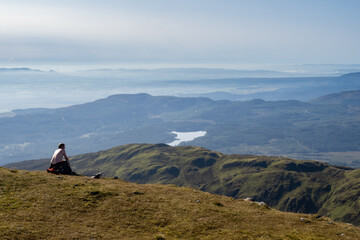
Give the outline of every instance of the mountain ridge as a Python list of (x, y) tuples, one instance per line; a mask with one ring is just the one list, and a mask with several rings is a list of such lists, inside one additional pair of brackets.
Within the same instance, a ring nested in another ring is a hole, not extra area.
[[(349, 222), (359, 225), (360, 221), (359, 210), (359, 202), (354, 200), (359, 197), (359, 183), (360, 169), (354, 170), (349, 168), (333, 166), (328, 164), (315, 161), (303, 161), (286, 158), (235, 154), (229, 155), (195, 146), (188, 146), (172, 147), (165, 144), (129, 144), (98, 152), (90, 153), (71, 157), (71, 165), (76, 172), (86, 175), (91, 175), (101, 171), (104, 176), (111, 177), (116, 176), (124, 180), (144, 184), (152, 183), (171, 184), (193, 188), (238, 199), (250, 197), (257, 201), (264, 201), (270, 206), (285, 211), (315, 213), (330, 217), (335, 220)], [(6, 167), (33, 170), (45, 169), (49, 165), (49, 160), (43, 160), (6, 165)]]
[(354, 90), (352, 91), (345, 91), (343, 92), (326, 95), (312, 100), (310, 102), (314, 103), (323, 104), (332, 104), (351, 105), (356, 106), (360, 105), (360, 90)]

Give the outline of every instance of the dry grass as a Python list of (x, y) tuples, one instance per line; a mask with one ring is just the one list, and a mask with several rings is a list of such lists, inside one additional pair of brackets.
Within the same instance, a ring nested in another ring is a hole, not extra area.
[(85, 177), (52, 175), (42, 172), (34, 172), (11, 170), (0, 168), (0, 239), (160, 239), (336, 239), (360, 239), (360, 229), (354, 226), (342, 223), (332, 223), (328, 218), (315, 218), (315, 216), (303, 214), (285, 213), (254, 203), (211, 194), (187, 188), (182, 188), (171, 185), (142, 185), (111, 179), (93, 179)]

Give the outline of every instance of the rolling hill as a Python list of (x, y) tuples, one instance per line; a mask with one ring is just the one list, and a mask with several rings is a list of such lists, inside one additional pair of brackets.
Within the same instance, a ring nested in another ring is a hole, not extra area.
[(355, 90), (353, 91), (348, 91), (337, 93), (326, 95), (315, 99), (311, 101), (312, 103), (329, 104), (335, 104), (348, 105), (359, 106), (360, 104), (360, 90)]
[(171, 185), (166, 186), (153, 184), (142, 185), (111, 179), (92, 179), (87, 177), (54, 175), (43, 172), (34, 172), (11, 170), (0, 167), (0, 219), (0, 233), (1, 239), (153, 239), (161, 240), (168, 239), (358, 239), (360, 235), (359, 228), (348, 224), (334, 222), (324, 217), (319, 217), (312, 215), (289, 213), (284, 213), (256, 203), (211, 194), (188, 188), (181, 188)]
[[(78, 173), (86, 175), (92, 175), (100, 171), (107, 177), (117, 176), (121, 179), (142, 184), (174, 184), (178, 186), (183, 186), (221, 195), (225, 195), (237, 199), (250, 197), (257, 201), (264, 201), (270, 206), (283, 211), (311, 213), (330, 217), (335, 220), (360, 224), (360, 193), (359, 184), (360, 169), (355, 170), (314, 161), (300, 161), (287, 158), (246, 155), (228, 155), (198, 147), (190, 146), (171, 147), (165, 144), (129, 144), (98, 152), (74, 156), (71, 160), (73, 169)], [(33, 161), (28, 161), (6, 165), (6, 167), (12, 168), (34, 170), (45, 170), (49, 164), (49, 159)]]

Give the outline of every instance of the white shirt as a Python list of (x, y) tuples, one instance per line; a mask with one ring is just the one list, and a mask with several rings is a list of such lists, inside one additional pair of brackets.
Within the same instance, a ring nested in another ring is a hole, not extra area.
[(65, 150), (66, 149), (59, 149), (55, 150), (55, 151), (52, 158), (50, 162), (51, 164), (55, 164), (63, 161), (63, 157), (67, 158), (67, 156)]

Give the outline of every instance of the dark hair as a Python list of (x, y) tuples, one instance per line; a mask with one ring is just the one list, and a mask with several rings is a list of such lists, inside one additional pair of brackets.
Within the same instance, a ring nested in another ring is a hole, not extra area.
[(59, 143), (58, 146), (59, 149), (65, 147), (65, 144), (63, 143)]

